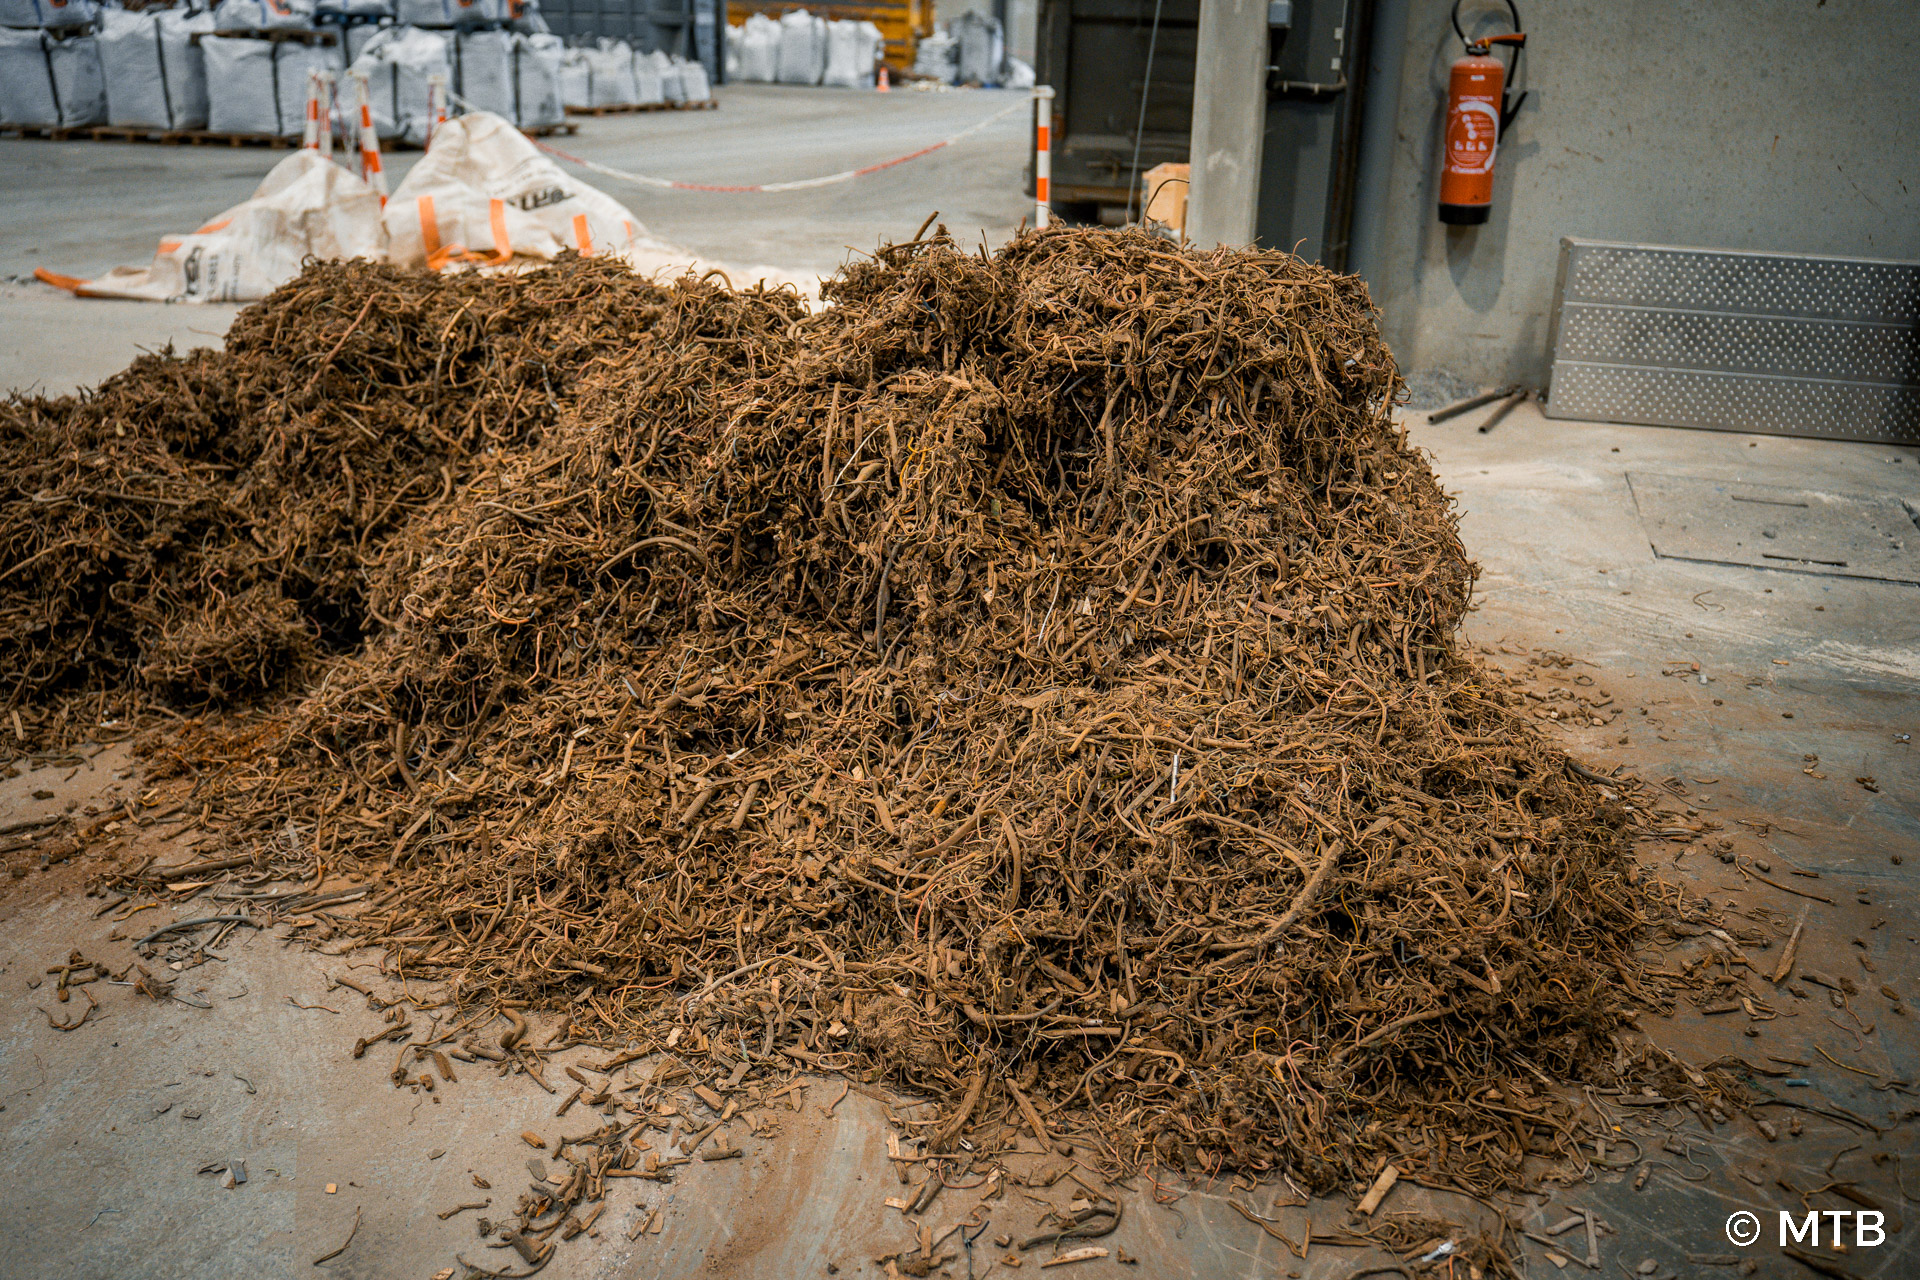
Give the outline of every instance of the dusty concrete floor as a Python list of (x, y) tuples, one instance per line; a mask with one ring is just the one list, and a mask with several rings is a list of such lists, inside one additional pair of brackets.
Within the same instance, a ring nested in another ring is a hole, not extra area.
[[(1920, 615), (1911, 586), (1654, 559), (1622, 479), (1627, 470), (1684, 472), (1917, 497), (1913, 451), (1547, 421), (1525, 410), (1487, 437), (1466, 423), (1410, 427), (1461, 501), (1467, 545), (1486, 570), (1469, 634), (1492, 664), (1543, 695), (1562, 688), (1600, 705), (1573, 724), (1568, 700), (1541, 702), (1541, 713), (1584, 761), (1664, 784), (1705, 831), (1648, 848), (1646, 864), (1716, 901), (1763, 973), (1803, 908), (1808, 911), (1797, 971), (1853, 984), (1852, 998), (1800, 979), (1762, 997), (1755, 1014), (1644, 1016), (1645, 1034), (1694, 1063), (1732, 1054), (1779, 1077), (1755, 1076), (1759, 1094), (1826, 1109), (1827, 1115), (1769, 1105), (1777, 1142), (1742, 1116), (1722, 1125), (1613, 1109), (1638, 1163), (1506, 1208), (1538, 1233), (1580, 1207), (1598, 1213), (1603, 1270), (1653, 1260), (1656, 1275), (1740, 1274), (1702, 1260), (1758, 1263), (1758, 1275), (1808, 1275), (1773, 1243), (1775, 1211), (1859, 1207), (1824, 1187), (1838, 1182), (1889, 1212), (1887, 1244), (1834, 1257), (1853, 1276), (1905, 1276), (1918, 1268), (1899, 1177), (1920, 1054), (1907, 1004), (1920, 990), (1912, 854), (1920, 853), (1920, 764), (1906, 740), (1919, 722)], [(251, 1276), (305, 1271), (361, 1217), (353, 1248), (314, 1275), (429, 1277), (461, 1255), (488, 1266), (469, 1211), (442, 1222), (440, 1211), (522, 1184), (523, 1132), (587, 1131), (532, 1083), (462, 1066), (460, 1082), (426, 1095), (391, 1088), (379, 1053), (352, 1061), (350, 1042), (385, 1025), (362, 997), (333, 979), (378, 983), (372, 956), (289, 952), (269, 937), (244, 932), (177, 978), (180, 999), (156, 1004), (125, 988), (96, 986), (102, 1010), (78, 1032), (54, 1031), (82, 1002), (54, 1003), (47, 971), (77, 949), (120, 970), (150, 920), (212, 913), (196, 903), (117, 923), (95, 917), (106, 902), (81, 895), (85, 860), (15, 880), (0, 956), (0, 1166), (20, 1191), (4, 1274)], [(911, 1246), (917, 1224), (881, 1205), (898, 1188), (886, 1158), (886, 1108), (858, 1093), (823, 1114), (839, 1088), (820, 1082), (736, 1163), (695, 1165), (670, 1187), (627, 1183), (612, 1193), (594, 1239), (567, 1245), (547, 1274), (588, 1277), (875, 1274), (870, 1259)], [(1142, 1184), (1111, 1243), (1141, 1262), (1080, 1264), (1085, 1274), (1343, 1277), (1376, 1256), (1322, 1246), (1301, 1262), (1230, 1208), (1230, 1197), (1271, 1215), (1295, 1240), (1309, 1216), (1325, 1230), (1347, 1206), (1282, 1207), (1275, 1187), (1189, 1186), (1173, 1213)], [(142, 786), (124, 746), (0, 781), (0, 826), (90, 803), (104, 813)], [(983, 1251), (1002, 1230), (1021, 1234), (1077, 1187), (992, 1201), (976, 1275), (1004, 1250)], [(1726, 1243), (1724, 1221), (1742, 1208), (1765, 1215), (1769, 1235), (1745, 1252)], [(1430, 1204), (1469, 1217), (1475, 1206), (1410, 1186), (1388, 1203), (1395, 1213)], [(978, 1197), (948, 1193), (929, 1216), (937, 1235), (969, 1215)], [(203, 1166), (246, 1160), (248, 1184), (228, 1191)], [(189, 861), (185, 829), (157, 851)], [(659, 1207), (663, 1230), (627, 1239)], [(1533, 1274), (1558, 1274), (1533, 1244)], [(143, 842), (173, 827), (121, 832)]]
[[(1745, 984), (1755, 1009), (1641, 1018), (1647, 1036), (1695, 1063), (1731, 1054), (1758, 1068), (1755, 1096), (1821, 1109), (1764, 1105), (1775, 1141), (1743, 1115), (1724, 1123), (1612, 1107), (1630, 1162), (1574, 1186), (1502, 1206), (1539, 1234), (1578, 1207), (1596, 1211), (1602, 1272), (1664, 1276), (1813, 1275), (1774, 1242), (1774, 1212), (1860, 1208), (1859, 1195), (1888, 1212), (1886, 1244), (1822, 1256), (1855, 1277), (1920, 1274), (1898, 1160), (1913, 1132), (1917, 970), (1920, 773), (1909, 739), (1920, 719), (1920, 600), (1913, 586), (1656, 559), (1636, 515), (1626, 473), (1657, 472), (1920, 498), (1920, 455), (1905, 449), (1547, 421), (1527, 407), (1484, 436), (1475, 415), (1436, 427), (1411, 414), (1408, 426), (1461, 504), (1466, 545), (1485, 567), (1468, 637), (1540, 698), (1540, 716), (1595, 770), (1619, 767), (1663, 787), (1696, 830), (1645, 850), (1647, 866), (1712, 897), (1761, 974), (1806, 909), (1796, 980)], [(83, 896), (91, 854), (9, 881), (0, 924), (0, 1168), (15, 1191), (0, 1276), (434, 1276), (460, 1256), (496, 1268), (461, 1203), (509, 1203), (527, 1181), (524, 1129), (549, 1137), (592, 1127), (531, 1082), (462, 1065), (459, 1082), (426, 1094), (392, 1088), (378, 1049), (354, 1061), (351, 1042), (386, 1025), (341, 978), (377, 986), (372, 956), (289, 952), (269, 936), (238, 931), (205, 963), (167, 972), (180, 999), (155, 1003), (125, 987), (90, 984), (101, 1007), (78, 1031), (55, 1030), (87, 1001), (56, 1002), (49, 970), (75, 949), (120, 971), (150, 927), (204, 912), (199, 902), (119, 919), (112, 900)], [(887, 1108), (824, 1083), (743, 1142), (746, 1159), (690, 1166), (674, 1184), (622, 1183), (588, 1239), (565, 1246), (545, 1274), (557, 1277), (880, 1275), (871, 1259), (912, 1245), (919, 1223), (882, 1206), (899, 1188), (886, 1156)], [(802, 202), (621, 192), (659, 233), (709, 254), (825, 268), (883, 234), (905, 234), (932, 208), (978, 220), (993, 243), (1018, 221), (1018, 113), (965, 146)], [(141, 258), (158, 234), (242, 195), (272, 158), (259, 154), (4, 142), (0, 163), (42, 167), (0, 196), (0, 272), (47, 264), (78, 271)], [(840, 105), (818, 94), (758, 87), (730, 90), (719, 113), (590, 121), (573, 150), (631, 168), (729, 181), (792, 177), (893, 155), (999, 109), (987, 94)], [(1141, 1261), (1077, 1264), (1080, 1275), (1345, 1277), (1383, 1257), (1319, 1245), (1301, 1261), (1226, 1203), (1245, 1203), (1297, 1240), (1309, 1216), (1324, 1231), (1348, 1206), (1283, 1207), (1276, 1187), (1187, 1186), (1170, 1209), (1142, 1181), (1109, 1244)], [(220, 311), (81, 303), (22, 285), (0, 297), (0, 386), (91, 383), (123, 364), (134, 344), (225, 328)], [(145, 788), (123, 746), (21, 769), (0, 783), (0, 828), (79, 806), (106, 811)], [(1059, 1185), (990, 1202), (973, 1274), (1010, 1271), (987, 1245), (1080, 1191)], [(173, 862), (189, 860), (195, 832), (180, 816), (114, 833)], [(1388, 1213), (1435, 1205), (1464, 1220), (1475, 1205), (1403, 1186)], [(927, 1216), (937, 1235), (969, 1216), (980, 1197), (949, 1191)], [(1766, 1218), (1761, 1243), (1742, 1251), (1726, 1241), (1725, 1220), (1740, 1209)], [(1530, 1275), (1586, 1274), (1530, 1242)], [(241, 1161), (249, 1180), (230, 1191), (206, 1167)], [(1717, 944), (1704, 936), (1662, 960), (1673, 970)], [(351, 1248), (320, 1268), (312, 1261), (344, 1240), (359, 1214)], [(661, 1231), (629, 1238), (659, 1208)], [(7, 853), (24, 870), (42, 847)]]

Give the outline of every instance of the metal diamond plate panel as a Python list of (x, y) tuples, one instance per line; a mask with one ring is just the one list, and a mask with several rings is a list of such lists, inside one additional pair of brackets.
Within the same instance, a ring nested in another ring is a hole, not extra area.
[(1553, 364), (1547, 416), (1896, 443), (1920, 443), (1920, 263), (1704, 250), (1585, 241), (1564, 239), (1552, 326)]
[(1656, 554), (1661, 557), (1920, 584), (1920, 532), (1913, 509), (1893, 494), (1847, 494), (1706, 478), (1635, 472), (1626, 476), (1639, 517)]

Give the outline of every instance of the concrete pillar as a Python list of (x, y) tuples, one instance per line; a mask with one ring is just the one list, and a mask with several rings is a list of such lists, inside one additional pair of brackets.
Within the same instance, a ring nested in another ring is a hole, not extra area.
[(1191, 185), (1187, 227), (1188, 239), (1205, 249), (1220, 244), (1244, 247), (1254, 240), (1266, 109), (1265, 89), (1269, 50), (1267, 0), (1201, 0), (1198, 31), (1191, 150)]

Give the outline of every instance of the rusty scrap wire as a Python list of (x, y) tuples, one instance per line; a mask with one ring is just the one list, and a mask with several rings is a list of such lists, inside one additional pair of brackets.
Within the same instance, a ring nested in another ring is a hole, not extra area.
[[(56, 733), (60, 706), (172, 706), (147, 749), (186, 775), (237, 851), (314, 890), (268, 904), (308, 933), (385, 947), (390, 972), (444, 980), (462, 1006), (556, 1011), (570, 1039), (790, 1063), (923, 1089), (949, 1106), (932, 1144), (996, 1123), (1098, 1140), (1115, 1163), (1286, 1171), (1317, 1191), (1370, 1175), (1384, 1160), (1466, 1188), (1513, 1184), (1528, 1153), (1572, 1153), (1574, 1110), (1545, 1084), (1618, 1082), (1630, 1068), (1614, 1047), (1651, 901), (1629, 863), (1622, 806), (1569, 764), (1456, 639), (1474, 578), (1448, 499), (1388, 413), (1400, 383), (1362, 284), (1280, 253), (1180, 250), (1136, 233), (1053, 229), (969, 256), (940, 232), (846, 267), (813, 315), (795, 297), (688, 278), (659, 284), (577, 258), (513, 279), (435, 278), (362, 265), (316, 265), (239, 320), (225, 353), (146, 358), (86, 398), (11, 402), (0, 415), (0, 654), (37, 733)], [(371, 892), (341, 906), (318, 891), (325, 873), (353, 870)]]

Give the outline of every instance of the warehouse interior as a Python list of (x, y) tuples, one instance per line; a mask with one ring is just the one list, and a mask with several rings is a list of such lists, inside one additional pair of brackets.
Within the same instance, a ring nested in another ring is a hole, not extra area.
[(1920, 14), (1894, 0), (1687, 0), (835, 0), (227, 0), (223, 5), (0, 1), (0, 783), (0, 1159), (23, 1207), (0, 1276), (691, 1277), (1088, 1276), (1901, 1278), (1920, 1254), (1903, 1162), (1920, 1115), (1920, 762), (1920, 108)]

